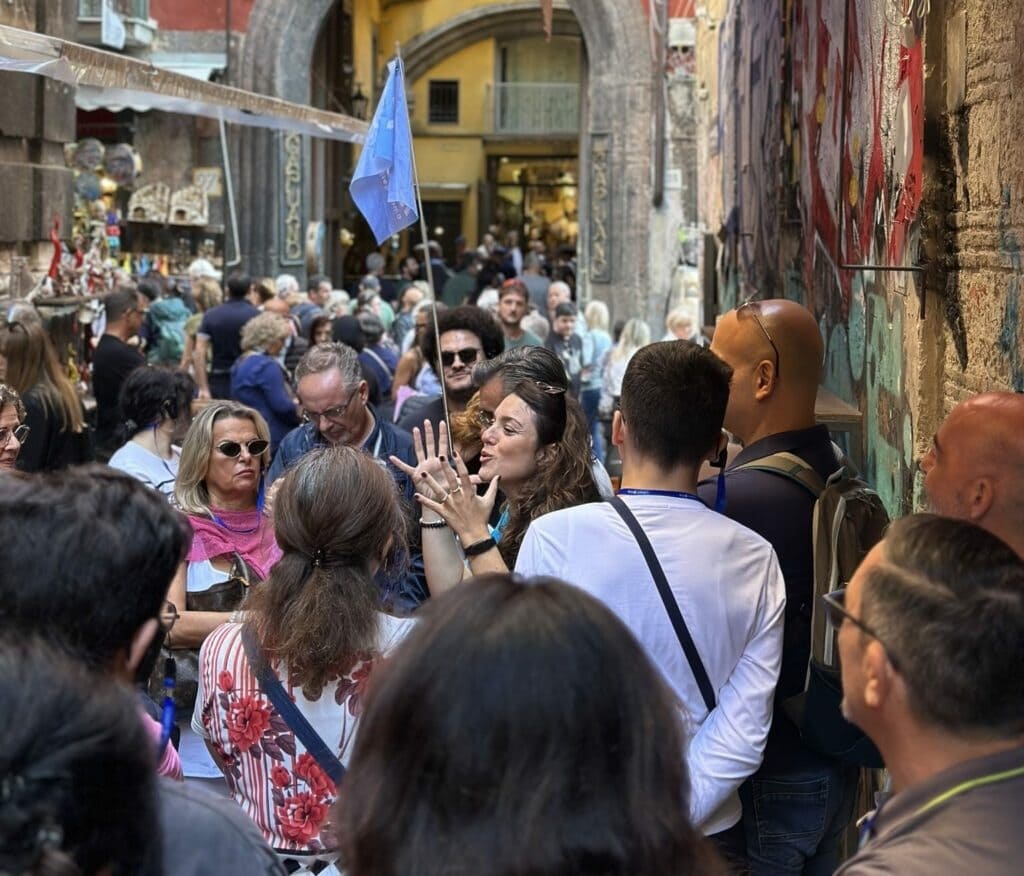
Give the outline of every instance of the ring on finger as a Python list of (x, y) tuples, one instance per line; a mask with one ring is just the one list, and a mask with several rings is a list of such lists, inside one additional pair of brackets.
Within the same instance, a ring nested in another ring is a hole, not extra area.
[(454, 495), (460, 493), (463, 489), (463, 487), (460, 483), (456, 488), (451, 491), (451, 495)]
[(451, 498), (452, 494), (451, 492), (446, 492), (444, 496), (444, 498), (442, 498), (441, 503), (444, 504)]

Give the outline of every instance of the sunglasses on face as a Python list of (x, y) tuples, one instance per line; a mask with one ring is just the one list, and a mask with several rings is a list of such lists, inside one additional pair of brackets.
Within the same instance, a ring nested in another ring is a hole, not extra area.
[(13, 428), (4, 428), (0, 429), (0, 449), (7, 446), (12, 436), (21, 444), (24, 444), (30, 433), (30, 427), (26, 425), (20, 425)]
[(451, 367), (454, 363), (456, 357), (465, 365), (471, 365), (475, 363), (481, 350), (474, 348), (466, 348), (458, 351), (441, 351), (440, 356), (441, 362), (444, 367)]
[(234, 441), (222, 441), (217, 446), (218, 452), (229, 458), (235, 458), (239, 457), (244, 446), (250, 456), (255, 457), (261, 456), (269, 447), (269, 441), (262, 439), (254, 439), (247, 442), (241, 443)]

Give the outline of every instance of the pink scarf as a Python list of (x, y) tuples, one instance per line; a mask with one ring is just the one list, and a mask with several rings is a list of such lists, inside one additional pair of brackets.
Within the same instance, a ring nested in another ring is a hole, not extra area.
[(191, 548), (187, 556), (188, 562), (200, 562), (221, 556), (239, 554), (262, 579), (266, 579), (272, 567), (281, 558), (282, 553), (275, 540), (272, 522), (259, 510), (247, 511), (230, 511), (211, 508), (211, 513), (216, 519), (189, 515), (188, 519), (194, 534)]

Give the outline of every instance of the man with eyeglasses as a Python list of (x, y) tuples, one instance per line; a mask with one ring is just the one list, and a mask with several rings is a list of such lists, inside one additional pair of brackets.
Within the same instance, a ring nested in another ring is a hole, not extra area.
[[(296, 369), (297, 393), (303, 413), (304, 423), (291, 431), (282, 440), (267, 475), (267, 485), (271, 485), (305, 454), (316, 447), (344, 445), (363, 449), (391, 473), (401, 494), (412, 509), (414, 489), (407, 475), (390, 464), (387, 459), (393, 455), (414, 466), (416, 462), (411, 436), (380, 417), (368, 402), (369, 391), (357, 353), (352, 348), (339, 342), (313, 346), (303, 357)], [(385, 600), (396, 610), (409, 612), (427, 598), (428, 592), (418, 545), (411, 545), (409, 568), (390, 577), (383, 573), (378, 580)]]
[[(447, 396), (449, 415), (461, 413), (475, 392), (472, 374), (477, 363), (494, 358), (504, 351), (504, 336), (495, 318), (476, 306), (466, 305), (438, 312), (438, 330), (440, 337), (440, 349), (437, 344), (432, 324), (428, 324), (422, 343), (424, 358), (443, 379)], [(437, 435), (438, 425), (444, 421), (444, 406), (440, 394), (422, 399), (414, 397), (406, 400), (397, 426), (409, 432), (414, 428), (422, 428), (425, 421), (430, 421)]]
[[(777, 473), (739, 467), (782, 451), (794, 454), (826, 480), (839, 466), (827, 427), (816, 425), (815, 404), (824, 361), (824, 347), (817, 323), (811, 311), (791, 300), (749, 301), (719, 318), (710, 348), (734, 369), (724, 426), (744, 447), (726, 468), (725, 514), (768, 540), (775, 549), (785, 581), (787, 599), (782, 667), (776, 692), (774, 715), (761, 767), (741, 789), (748, 854), (752, 876), (831, 873), (840, 862), (842, 836), (851, 819), (855, 800), (857, 770), (808, 749), (782, 704), (804, 690), (811, 640), (812, 597), (814, 585), (812, 514), (816, 499), (804, 486)], [(715, 505), (717, 482), (713, 480), (702, 483), (698, 491), (707, 504)]]
[(967, 522), (922, 513), (896, 521), (861, 564), (845, 591), (836, 591), (825, 600), (829, 620), (836, 628), (842, 672), (844, 714), (873, 740), (883, 757), (892, 781), (892, 792), (862, 823), (860, 849), (835, 876), (963, 874), (991, 876), (1018, 872), (1024, 853), (1024, 832), (1020, 828), (1020, 807), (1024, 792), (1024, 563), (1008, 545), (986, 530)]
[(18, 393), (4, 383), (0, 383), (0, 474), (14, 470), (22, 444), (28, 439), (29, 427), (23, 424), (25, 410)]

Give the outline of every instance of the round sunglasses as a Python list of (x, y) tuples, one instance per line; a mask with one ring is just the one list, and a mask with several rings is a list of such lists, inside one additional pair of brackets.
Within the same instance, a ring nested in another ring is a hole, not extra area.
[(235, 441), (226, 440), (218, 443), (216, 449), (223, 455), (229, 458), (236, 458), (240, 456), (243, 446), (245, 447), (250, 456), (257, 457), (263, 454), (269, 448), (269, 441), (262, 439), (253, 439), (243, 444)]

